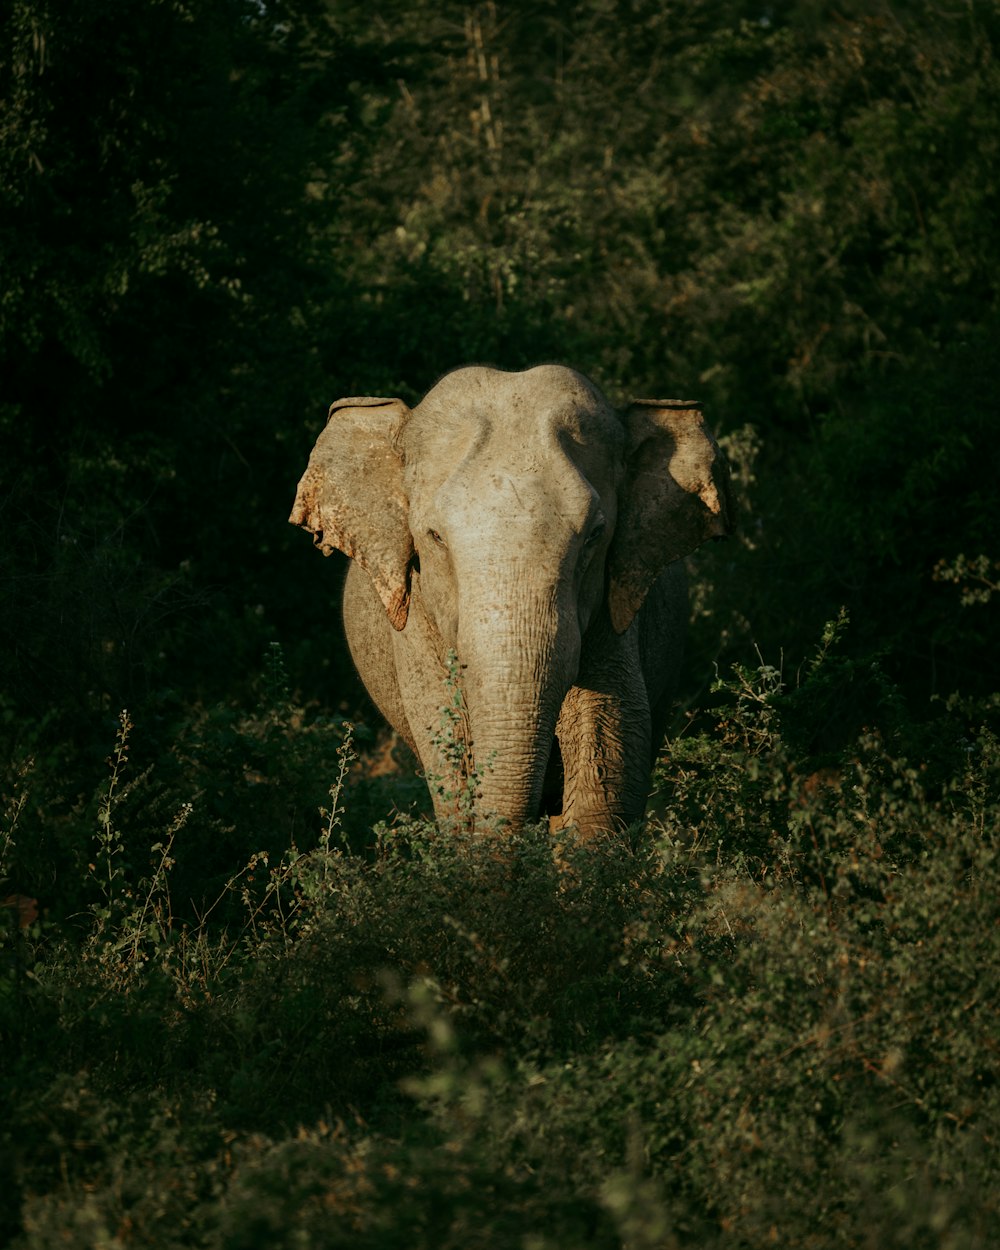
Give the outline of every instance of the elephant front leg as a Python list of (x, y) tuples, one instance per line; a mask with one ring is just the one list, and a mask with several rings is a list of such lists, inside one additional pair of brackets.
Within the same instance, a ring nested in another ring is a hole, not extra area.
[(562, 816), (552, 823), (559, 827), (576, 826), (582, 836), (591, 837), (602, 831), (624, 827), (643, 816), (649, 785), (650, 710), (642, 682), (634, 679), (622, 683), (620, 678), (617, 683), (592, 681), (572, 687), (564, 700), (556, 730), (564, 771)]

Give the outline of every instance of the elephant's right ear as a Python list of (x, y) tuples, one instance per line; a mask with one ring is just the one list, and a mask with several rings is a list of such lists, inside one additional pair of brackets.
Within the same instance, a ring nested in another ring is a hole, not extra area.
[(656, 578), (668, 564), (689, 554), (708, 539), (728, 535), (733, 529), (733, 503), (726, 460), (705, 426), (702, 413), (695, 403), (677, 400), (636, 400), (624, 412), (627, 443), (626, 477), (615, 537), (609, 555), (609, 609), (613, 627), (619, 634), (629, 626)]
[(400, 434), (411, 410), (399, 399), (366, 397), (340, 399), (330, 407), (327, 425), (316, 442), (299, 485), (289, 521), (313, 533), (314, 543), (326, 556), (337, 548), (365, 567), (385, 607), (393, 627), (400, 631), (406, 623), (409, 597), (409, 572), (414, 550), (408, 522), (408, 503), (403, 486), (403, 462), (398, 446)]

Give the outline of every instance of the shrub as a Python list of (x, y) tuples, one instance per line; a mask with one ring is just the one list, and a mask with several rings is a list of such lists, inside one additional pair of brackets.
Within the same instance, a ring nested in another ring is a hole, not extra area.
[(172, 844), (154, 824), (154, 868), (135, 878), (142, 826), (126, 795), (127, 720), (123, 720), (103, 796), (88, 911), (74, 922), (3, 926), (4, 1228), (19, 1250), (50, 1245), (351, 1246), (848, 1246), (989, 1246), (996, 1221), (1000, 967), (996, 828), (1000, 827), (1000, 756), (995, 699), (942, 703), (937, 725), (940, 759), (912, 763), (872, 729), (815, 762), (807, 733), (784, 734), (841, 669), (833, 630), (792, 692), (772, 665), (740, 669), (719, 683), (717, 724), (690, 728), (660, 768), (674, 800), (662, 820), (581, 846), (568, 837), (555, 850), (545, 827), (476, 836), (411, 819), (375, 829), (369, 852), (357, 853), (341, 824), (351, 800), (348, 743), (309, 850), (253, 856), (225, 880), (221, 905), (184, 924), (169, 903), (177, 866), (192, 850), (182, 823)]

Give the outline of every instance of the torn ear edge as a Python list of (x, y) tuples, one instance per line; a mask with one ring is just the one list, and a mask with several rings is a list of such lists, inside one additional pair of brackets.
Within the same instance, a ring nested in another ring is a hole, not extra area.
[(613, 546), (609, 568), (609, 609), (613, 627), (619, 634), (627, 629), (656, 579), (669, 564), (688, 555), (707, 540), (727, 537), (734, 529), (734, 508), (726, 459), (706, 427), (700, 406), (694, 401), (640, 399), (632, 402), (623, 415), (627, 433), (627, 483), (619, 525), (620, 541)]
[(705, 541), (728, 538), (735, 530), (735, 504), (726, 457), (706, 425), (703, 411), (698, 401), (666, 399), (637, 399), (630, 404), (628, 413), (632, 455), (658, 435), (666, 434), (672, 442), (667, 468), (671, 477), (689, 496), (697, 498), (705, 510), (702, 519), (704, 533), (695, 546)]
[(332, 403), (324, 430), (320, 433), (298, 487), (289, 521), (312, 534), (314, 545), (326, 556), (338, 549), (357, 562), (367, 571), (395, 630), (401, 630), (406, 625), (410, 588), (410, 569), (414, 551), (408, 523), (408, 504), (402, 484), (402, 457), (398, 438), (411, 410), (399, 399), (379, 397), (349, 397)]

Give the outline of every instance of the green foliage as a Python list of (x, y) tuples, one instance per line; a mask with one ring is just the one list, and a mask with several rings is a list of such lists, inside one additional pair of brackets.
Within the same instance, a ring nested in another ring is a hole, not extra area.
[(427, 783), (436, 799), (439, 825), (443, 833), (472, 833), (476, 824), (476, 806), (480, 793), (481, 774), (492, 769), (492, 758), (477, 762), (473, 755), (467, 708), (462, 681), (462, 667), (454, 650), (450, 648), (445, 658), (444, 697), (439, 725), (431, 740), (441, 772), (429, 770), (426, 775)]
[(1000, 592), (1000, 584), (997, 580), (997, 575), (1000, 570), (1000, 561), (992, 560), (985, 554), (970, 558), (960, 553), (953, 561), (940, 560), (934, 568), (934, 580), (956, 583), (962, 592), (960, 600), (963, 607), (989, 603), (994, 593)]
[[(1000, 1029), (996, 830), (1000, 827), (1000, 750), (996, 701), (950, 700), (939, 712), (940, 757), (931, 768), (905, 759), (868, 731), (820, 768), (783, 723), (799, 715), (777, 669), (764, 663), (718, 684), (719, 719), (679, 740), (662, 766), (673, 800), (660, 823), (556, 850), (546, 828), (446, 836), (419, 820), (380, 828), (371, 854), (354, 853), (339, 831), (353, 798), (347, 737), (313, 850), (251, 855), (196, 922), (177, 917), (171, 899), (183, 858), (199, 854), (179, 820), (173, 842), (156, 832), (151, 872), (135, 882), (126, 866), (146, 853), (151, 830), (129, 819), (128, 793), (152, 786), (150, 774), (128, 779), (131, 724), (123, 713), (98, 810), (97, 860), (85, 873), (95, 905), (75, 921), (3, 929), (6, 987), (1, 1002), (5, 1231), (16, 1248), (53, 1244), (539, 1246), (989, 1245), (998, 1215), (994, 1185), (1000, 1124), (995, 1039)], [(799, 682), (802, 695), (836, 669), (846, 623), (831, 622)], [(22, 834), (25, 805), (12, 794), (6, 846)], [(271, 657), (271, 688), (282, 697), (279, 658)]]
[(440, 724), (431, 741), (441, 763), (442, 775), (428, 774), (428, 783), (437, 797), (453, 814), (451, 820), (455, 831), (471, 832), (473, 827), (475, 804), (479, 781), (469, 746), (468, 714), (461, 679), (461, 668), (455, 650), (450, 648), (446, 658), (445, 692)]

